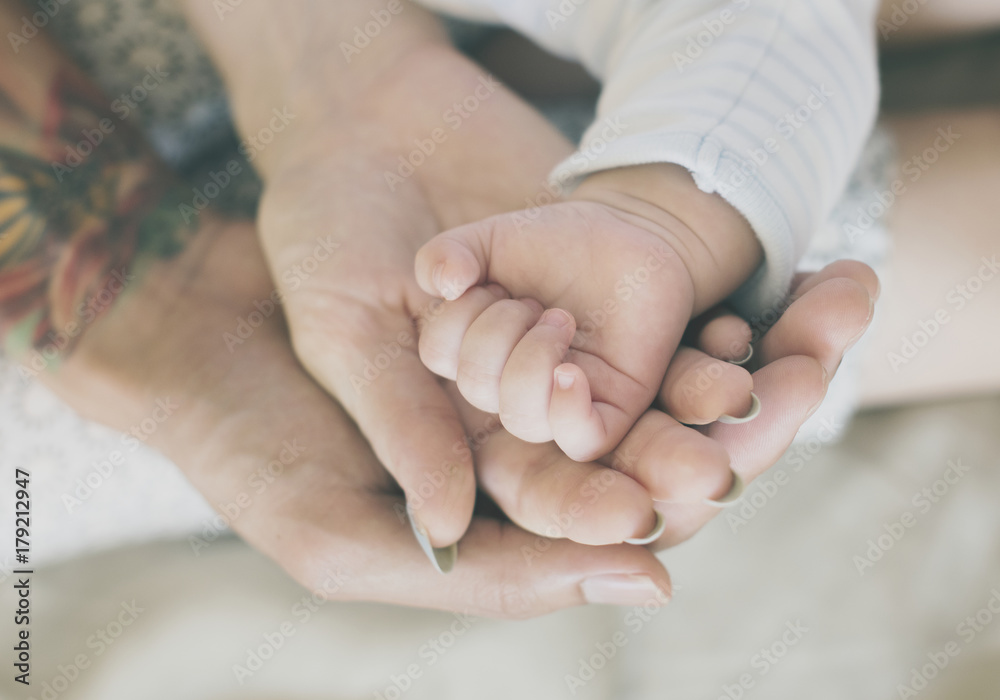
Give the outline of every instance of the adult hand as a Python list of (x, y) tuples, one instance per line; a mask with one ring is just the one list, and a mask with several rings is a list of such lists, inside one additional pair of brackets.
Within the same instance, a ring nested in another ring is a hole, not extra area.
[[(347, 415), (301, 367), (292, 350), (280, 311), (267, 318), (239, 347), (227, 342), (238, 317), (245, 317), (274, 291), (252, 224), (219, 220), (206, 212), (199, 232), (174, 259), (152, 263), (125, 295), (84, 333), (76, 350), (55, 373), (42, 376), (51, 387), (84, 415), (123, 430), (139, 423), (167, 397), (177, 408), (147, 441), (170, 457), (208, 500), (248, 542), (279, 563), (309, 589), (334, 599), (377, 601), (499, 617), (524, 617), (586, 602), (642, 603), (670, 595), (669, 578), (653, 554), (644, 548), (625, 545), (595, 548), (565, 540), (544, 540), (509, 522), (477, 516), (462, 542), (462, 559), (447, 578), (432, 570), (401, 513), (401, 493)], [(503, 461), (495, 427), (484, 425), (473, 447), (489, 461)], [(606, 485), (595, 481), (604, 495), (593, 514), (629, 511)], [(632, 481), (618, 474), (621, 485)]]
[[(451, 560), (446, 548), (462, 536), (471, 516), (475, 493), (472, 450), (466, 448), (462, 420), (473, 426), (486, 418), (471, 412), (424, 369), (416, 354), (414, 321), (434, 318), (434, 305), (413, 281), (412, 264), (417, 248), (440, 230), (536, 202), (549, 168), (571, 150), (540, 117), (441, 41), (418, 8), (408, 6), (371, 46), (345, 66), (324, 64), (318, 73), (303, 66), (315, 64), (314, 54), (269, 59), (255, 73), (245, 63), (261, 60), (241, 49), (241, 22), (262, 16), (285, 27), (276, 50), (310, 45), (310, 31), (293, 40), (304, 5), (294, 4), (273, 17), (266, 5), (250, 3), (223, 26), (203, 8), (192, 9), (227, 74), (238, 118), (247, 134), (271, 113), (259, 84), (292, 84), (293, 90), (284, 92), (299, 120), (257, 162), (267, 184), (260, 216), (261, 238), (271, 272), (285, 299), (294, 348), (305, 367), (353, 416), (378, 457), (406, 493), (442, 564)], [(570, 503), (587, 482), (590, 466), (566, 462), (550, 445), (529, 447), (499, 432), (475, 455), (481, 482), (514, 520), (543, 533), (553, 514), (565, 513), (556, 495)], [(607, 544), (648, 533), (654, 521), (650, 499), (630, 480), (616, 480), (617, 501), (625, 515), (607, 520), (612, 508), (577, 518), (567, 535), (584, 543)], [(690, 462), (660, 439), (649, 440), (649, 429), (637, 433), (663, 453), (648, 449), (649, 472), (673, 490)], [(731, 477), (725, 469), (706, 472), (692, 490), (706, 496), (726, 492)], [(524, 465), (548, 465), (545, 475), (532, 481), (537, 497), (523, 499)], [(361, 3), (329, 10), (347, 33)], [(708, 452), (710, 443), (685, 432), (687, 441)], [(318, 89), (317, 76), (331, 82), (330, 96)], [(644, 425), (661, 425), (666, 416), (656, 412)], [(324, 15), (310, 15), (310, 22), (322, 24)], [(635, 447), (637, 438), (622, 443)]]
[[(86, 415), (121, 428), (136, 424), (155, 407), (157, 398), (169, 397), (179, 408), (149, 441), (174, 460), (215, 508), (240, 506), (231, 526), (311, 590), (342, 600), (369, 600), (468, 612), (495, 617), (527, 617), (586, 602), (628, 604), (667, 600), (670, 580), (650, 549), (624, 544), (593, 547), (565, 538), (599, 538), (629, 522), (630, 477), (604, 465), (571, 463), (553, 444), (524, 444), (466, 405), (462, 409), (484, 487), (511, 517), (543, 538), (503, 519), (476, 516), (461, 543), (462, 557), (449, 577), (442, 577), (428, 566), (400, 512), (401, 494), (348, 417), (296, 362), (280, 313), (270, 317), (231, 353), (224, 334), (274, 290), (251, 225), (209, 220), (178, 258), (153, 264), (136, 287), (88, 330), (74, 354), (47, 382)], [(864, 267), (833, 267), (805, 281), (799, 297), (757, 346), (770, 363), (754, 374), (768, 407), (749, 433), (731, 425), (713, 435), (734, 452), (734, 467), (748, 478), (772, 464), (825, 389), (826, 368), (833, 370), (849, 340), (866, 326), (870, 278)], [(621, 446), (616, 458), (628, 458), (637, 478), (671, 466), (666, 415), (652, 409)], [(669, 526), (659, 545), (671, 544), (691, 534), (718, 510), (675, 504), (663, 509)], [(572, 467), (585, 476), (569, 485), (558, 477)]]

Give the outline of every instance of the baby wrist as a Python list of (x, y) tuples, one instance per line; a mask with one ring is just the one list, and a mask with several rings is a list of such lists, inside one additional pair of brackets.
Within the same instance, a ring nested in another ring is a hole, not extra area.
[(629, 212), (650, 222), (652, 230), (661, 235), (682, 259), (690, 274), (695, 295), (694, 304), (695, 315), (707, 310), (733, 293), (757, 269), (763, 258), (763, 251), (753, 229), (742, 215), (719, 195), (706, 193), (699, 189), (687, 169), (674, 164), (656, 163), (602, 171), (592, 174), (576, 190), (570, 198), (595, 201)]

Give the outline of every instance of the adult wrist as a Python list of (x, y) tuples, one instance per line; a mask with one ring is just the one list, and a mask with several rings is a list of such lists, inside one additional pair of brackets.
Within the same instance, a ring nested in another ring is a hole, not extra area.
[[(437, 18), (407, 0), (341, 0), (319, 3), (303, 0), (275, 3), (271, 0), (244, 0), (237, 6), (222, 11), (220, 3), (206, 3), (199, 0), (182, 0), (182, 8), (206, 45), (226, 83), (234, 119), (242, 135), (251, 140), (295, 120), (295, 131), (303, 131), (310, 125), (331, 131), (344, 123), (387, 74), (401, 66), (410, 52), (430, 44), (448, 44), (447, 37)], [(265, 179), (273, 169), (279, 147), (256, 149), (255, 165)], [(288, 133), (281, 133), (281, 142), (287, 141)]]

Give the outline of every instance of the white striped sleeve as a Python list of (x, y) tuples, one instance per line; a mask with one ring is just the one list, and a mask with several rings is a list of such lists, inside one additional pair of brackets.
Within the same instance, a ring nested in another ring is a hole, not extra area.
[(761, 267), (732, 299), (746, 315), (755, 315), (778, 304), (786, 294), (796, 265), (816, 228), (826, 219), (842, 192), (875, 120), (878, 94), (875, 30), (877, 0), (429, 0), (424, 3), (455, 14), (507, 23), (555, 53), (579, 60), (604, 83), (596, 120), (584, 136), (577, 152), (554, 170), (552, 178), (567, 185), (602, 169), (666, 161), (687, 167), (702, 191), (719, 193), (747, 218), (761, 241), (766, 257)]

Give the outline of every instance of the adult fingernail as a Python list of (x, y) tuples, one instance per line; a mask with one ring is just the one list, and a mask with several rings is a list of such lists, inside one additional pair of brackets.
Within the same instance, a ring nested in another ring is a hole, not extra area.
[(869, 297), (869, 305), (870, 303), (869, 313), (862, 329), (845, 344), (844, 354), (845, 354), (854, 347), (863, 336), (867, 333), (874, 317), (875, 309), (875, 300), (873, 297)]
[(729, 363), (740, 366), (744, 365), (749, 362), (752, 357), (754, 352), (752, 344), (748, 346), (748, 350), (746, 355), (743, 359), (737, 360), (730, 360)]
[(740, 424), (748, 422), (752, 420), (758, 416), (761, 410), (761, 403), (759, 398), (755, 393), (751, 392), (751, 407), (746, 415), (742, 417), (735, 417), (728, 415), (723, 415), (718, 418), (718, 422), (726, 424)]
[(666, 529), (666, 521), (661, 512), (655, 511), (656, 520), (652, 531), (644, 537), (630, 538), (624, 540), (625, 543), (635, 545), (645, 545), (657, 541)]
[(419, 545), (438, 572), (444, 574), (451, 572), (457, 560), (457, 542), (447, 547), (432, 547), (426, 528), (421, 524), (408, 503), (406, 510), (413, 532)]
[(732, 472), (732, 481), (729, 491), (724, 495), (717, 499), (705, 499), (704, 504), (719, 508), (724, 508), (729, 507), (741, 501), (745, 490), (745, 483), (741, 476), (735, 472)]
[(664, 604), (669, 601), (670, 597), (668, 593), (660, 589), (651, 578), (645, 575), (625, 574), (612, 574), (591, 577), (581, 582), (580, 587), (582, 593), (587, 602), (593, 604), (626, 605), (645, 605), (654, 601)]

